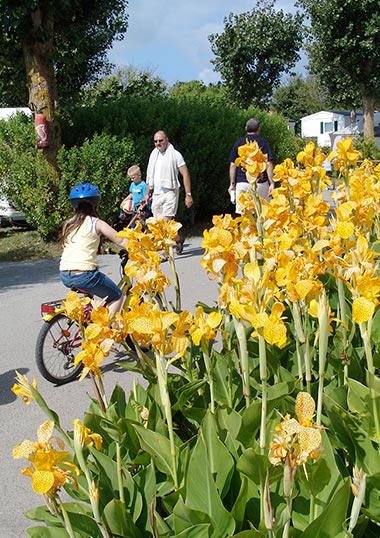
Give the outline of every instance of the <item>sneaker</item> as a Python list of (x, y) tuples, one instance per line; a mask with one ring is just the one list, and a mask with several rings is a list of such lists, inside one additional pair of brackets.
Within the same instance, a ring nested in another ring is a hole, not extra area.
[(168, 261), (168, 256), (165, 254), (161, 254), (160, 257), (160, 263), (163, 263)]
[(179, 238), (176, 241), (176, 251), (177, 255), (178, 255), (182, 254), (183, 250), (184, 241), (185, 241), (184, 237), (180, 235), (179, 234)]

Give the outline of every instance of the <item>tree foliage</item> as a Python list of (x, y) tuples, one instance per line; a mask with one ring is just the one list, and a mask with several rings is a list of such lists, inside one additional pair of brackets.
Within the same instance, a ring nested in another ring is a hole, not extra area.
[(177, 81), (168, 91), (168, 96), (179, 100), (184, 99), (198, 99), (207, 100), (214, 103), (221, 102), (229, 102), (229, 100), (225, 88), (221, 83), (205, 85), (203, 82), (196, 80), (191, 80), (193, 81), (183, 82)]
[(31, 55), (42, 56), (43, 63), (50, 65), (54, 72), (59, 90), (59, 97), (62, 103), (72, 99), (83, 85), (93, 80), (110, 66), (106, 54), (114, 40), (122, 37), (127, 28), (126, 0), (0, 0), (0, 85), (3, 104), (11, 106), (28, 104), (28, 86), (31, 82), (30, 73), (26, 73), (26, 58)]
[(282, 114), (287, 118), (293, 120), (298, 123), (303, 116), (317, 112), (321, 110), (331, 108), (331, 102), (327, 92), (322, 89), (320, 82), (316, 76), (309, 75), (305, 78), (300, 75), (295, 75), (289, 77), (282, 85), (275, 90), (273, 94), (272, 107), (275, 111)]
[(224, 20), (225, 26), (224, 31), (220, 34), (213, 34), (209, 36), (212, 52), (216, 55), (212, 62), (219, 73), (235, 103), (245, 108), (252, 104), (261, 107), (266, 105), (275, 87), (279, 85), (282, 73), (288, 73), (294, 66), (299, 58), (299, 51), (302, 44), (302, 17), (299, 13), (293, 14), (274, 10), (274, 2), (266, 0), (262, 3), (258, 3), (251, 11), (236, 15), (232, 13)]
[(131, 65), (123, 68), (118, 68), (112, 73), (103, 77), (89, 85), (83, 90), (81, 99), (84, 104), (93, 104), (99, 101), (118, 98), (124, 96), (156, 97), (165, 94), (167, 90), (167, 84), (159, 77), (155, 76), (151, 70), (134, 68)]
[(298, 4), (304, 8), (310, 20), (309, 40), (307, 47), (310, 59), (310, 65), (313, 72), (317, 73), (331, 94), (343, 106), (349, 108), (356, 108), (362, 101), (365, 121), (365, 137), (373, 137), (373, 114), (375, 103), (380, 101), (380, 13), (378, 0), (299, 0)]

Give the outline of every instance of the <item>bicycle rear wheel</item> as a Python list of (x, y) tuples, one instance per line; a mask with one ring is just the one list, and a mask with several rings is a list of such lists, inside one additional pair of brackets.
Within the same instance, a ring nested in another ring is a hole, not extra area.
[(81, 361), (78, 365), (74, 365), (74, 359), (81, 349), (81, 343), (82, 339), (79, 327), (76, 323), (63, 314), (58, 314), (49, 321), (45, 321), (37, 338), (35, 355), (38, 369), (42, 376), (50, 382), (60, 385), (70, 382), (78, 377), (83, 368)]

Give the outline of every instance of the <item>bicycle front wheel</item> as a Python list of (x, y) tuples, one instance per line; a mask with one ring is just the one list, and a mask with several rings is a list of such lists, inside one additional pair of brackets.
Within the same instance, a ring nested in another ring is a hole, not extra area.
[(36, 360), (38, 369), (42, 376), (50, 382), (60, 385), (70, 382), (78, 377), (83, 368), (81, 361), (77, 366), (74, 363), (75, 358), (81, 349), (81, 345), (82, 339), (79, 327), (76, 323), (63, 314), (58, 314), (49, 321), (45, 321), (38, 336), (36, 344)]

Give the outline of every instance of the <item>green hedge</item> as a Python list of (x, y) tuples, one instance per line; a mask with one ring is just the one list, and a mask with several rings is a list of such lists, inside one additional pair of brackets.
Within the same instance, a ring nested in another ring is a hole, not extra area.
[(35, 149), (35, 136), (33, 123), (23, 115), (18, 115), (7, 121), (0, 121), (0, 175), (2, 179), (0, 189), (24, 211), (30, 224), (46, 239), (56, 239), (61, 229), (63, 221), (73, 213), (68, 198), (71, 187), (79, 182), (90, 181), (97, 185), (102, 192), (101, 216), (110, 223), (118, 217), (120, 201), (128, 194), (129, 182), (127, 175), (127, 168), (135, 163), (137, 158), (133, 142), (129, 137), (120, 138), (106, 134), (96, 135), (89, 140), (85, 140), (81, 146), (68, 148), (63, 146), (59, 152), (58, 159), (61, 174), (58, 182), (52, 175), (42, 152)]
[(137, 98), (129, 97), (91, 107), (79, 107), (61, 117), (63, 147), (57, 156), (61, 174), (58, 183), (48, 166), (41, 151), (36, 151), (33, 122), (24, 115), (19, 114), (7, 121), (0, 121), (0, 189), (13, 199), (26, 214), (30, 224), (36, 228), (44, 238), (56, 238), (63, 222), (71, 213), (68, 195), (71, 187), (78, 182), (91, 181), (99, 187), (102, 193), (101, 213), (104, 219), (112, 223), (117, 217), (120, 202), (128, 192), (129, 184), (126, 173), (129, 166), (139, 163), (145, 175), (148, 158), (153, 146), (153, 133), (162, 128), (167, 132), (172, 143), (184, 156), (191, 174), (194, 208), (190, 211), (185, 208), (182, 194), (178, 215), (179, 219), (186, 224), (232, 210), (227, 191), (229, 180), (229, 168), (228, 155), (235, 140), (244, 134), (244, 124), (250, 116), (257, 116), (262, 122), (261, 135), (269, 141), (275, 157), (275, 162), (280, 162), (289, 156), (294, 157), (298, 149), (297, 140), (287, 128), (285, 120), (277, 114), (270, 115), (253, 109), (245, 111), (230, 107), (213, 99)]
[[(297, 146), (293, 133), (288, 130), (286, 121), (280, 116), (276, 114), (271, 115), (254, 109), (243, 111), (210, 99), (181, 99), (158, 97), (153, 99), (130, 97), (88, 107), (80, 107), (70, 112), (70, 121), (66, 116), (62, 118), (62, 130), (64, 143), (68, 146), (81, 145), (84, 139), (91, 137), (95, 133), (106, 133), (120, 137), (129, 136), (133, 139), (138, 157), (137, 161), (142, 167), (145, 175), (149, 155), (153, 147), (153, 134), (160, 129), (165, 130), (174, 146), (183, 154), (190, 171), (194, 201), (194, 210), (197, 217), (203, 218), (231, 210), (227, 190), (229, 182), (229, 168), (228, 155), (235, 140), (244, 134), (244, 126), (247, 119), (252, 116), (258, 117), (262, 123), (261, 135), (269, 141), (277, 163), (296, 154)], [(186, 222), (192, 215), (185, 209), (182, 195), (179, 211), (179, 218)]]

